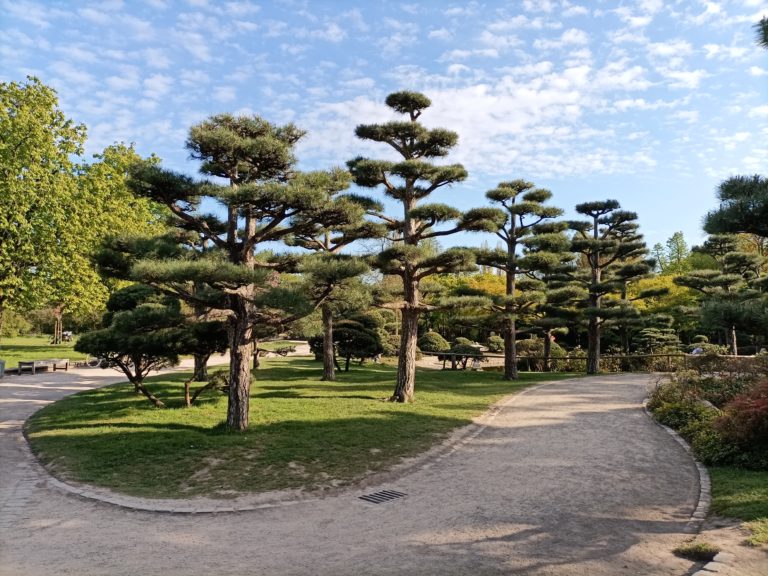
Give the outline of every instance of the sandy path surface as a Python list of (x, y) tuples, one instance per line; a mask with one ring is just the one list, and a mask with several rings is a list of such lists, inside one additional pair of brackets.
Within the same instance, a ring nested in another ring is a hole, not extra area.
[[(20, 448), (19, 424), (43, 403), (115, 375), (100, 370), (17, 377), (0, 380), (0, 487), (0, 573), (4, 575), (244, 575), (479, 575), (502, 574), (555, 575), (685, 574), (693, 565), (670, 554), (672, 548), (686, 539), (685, 528), (699, 498), (697, 470), (683, 448), (644, 414), (641, 406), (648, 378), (636, 375), (614, 375), (551, 383), (510, 399), (481, 430), (448, 453), (383, 484), (310, 501), (246, 512), (185, 515), (133, 511), (69, 495), (51, 487)], [(381, 504), (367, 504), (357, 496), (385, 489), (401, 491), (407, 496)]]

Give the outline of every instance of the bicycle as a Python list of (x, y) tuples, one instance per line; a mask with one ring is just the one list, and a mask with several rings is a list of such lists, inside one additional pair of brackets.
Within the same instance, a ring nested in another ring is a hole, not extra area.
[(107, 368), (107, 360), (103, 358), (88, 355), (84, 363), (86, 367), (95, 368)]

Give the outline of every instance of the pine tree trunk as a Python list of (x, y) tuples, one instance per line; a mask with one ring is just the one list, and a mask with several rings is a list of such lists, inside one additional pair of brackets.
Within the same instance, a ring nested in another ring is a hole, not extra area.
[(333, 339), (333, 319), (331, 307), (327, 303), (322, 305), (321, 309), (323, 329), (323, 374), (321, 380), (326, 381), (335, 381), (335, 372), (334, 357), (335, 353)]
[(210, 355), (208, 354), (194, 354), (194, 365), (192, 381), (201, 382), (207, 382), (209, 378), (208, 374), (207, 365)]
[(516, 342), (516, 324), (514, 319), (509, 319), (504, 335), (504, 379), (509, 380), (514, 380), (518, 379)]
[[(506, 328), (504, 334), (505, 345), (504, 349), (504, 380), (516, 380), (518, 376), (516, 341), (516, 321), (515, 317), (516, 311), (514, 304), (508, 301), (505, 305), (505, 317)], [(516, 220), (514, 215), (510, 221), (509, 239), (507, 243), (506, 279), (506, 295), (508, 299), (515, 298), (516, 286), (517, 260), (516, 247), (517, 243), (515, 239), (516, 231)]]
[(230, 319), (229, 330), (230, 358), (230, 380), (227, 417), (227, 426), (230, 431), (245, 431), (248, 427), (249, 398), (251, 379), (251, 363), (254, 352), (254, 347), (248, 311), (249, 304), (244, 299), (237, 297), (239, 301), (235, 302), (236, 314)]
[(588, 328), (588, 341), (587, 364), (587, 374), (596, 374), (599, 372), (600, 360), (600, 342), (601, 336), (600, 332), (599, 319), (596, 317), (590, 317)]
[(418, 329), (419, 310), (411, 308), (405, 308), (401, 310), (402, 317), (400, 346), (396, 387), (390, 401), (401, 402), (414, 402), (415, 380), (416, 356)]
[(737, 356), (738, 354), (736, 327), (732, 326), (730, 329), (730, 334), (729, 336), (731, 348), (731, 352), (733, 356)]
[(155, 396), (145, 387), (141, 381), (134, 379), (133, 383), (136, 390), (145, 396), (155, 407), (162, 408), (165, 406), (161, 400)]
[[(190, 385), (193, 380), (185, 380), (184, 385), (184, 403), (185, 407), (190, 408), (191, 404)], [(194, 375), (193, 378), (194, 380)]]
[(543, 344), (544, 348), (543, 352), (544, 354), (543, 371), (546, 372), (550, 371), (551, 342), (552, 335), (551, 331), (548, 330), (544, 332), (544, 342)]

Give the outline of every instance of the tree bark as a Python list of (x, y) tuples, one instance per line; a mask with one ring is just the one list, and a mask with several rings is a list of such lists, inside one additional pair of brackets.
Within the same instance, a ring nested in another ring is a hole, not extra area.
[(227, 426), (230, 431), (243, 431), (248, 428), (249, 408), (249, 398), (251, 379), (251, 363), (254, 352), (254, 347), (252, 330), (248, 312), (248, 303), (245, 299), (238, 296), (233, 296), (236, 300), (233, 305), (237, 312), (229, 319), (230, 369), (230, 380), (227, 416)]
[(417, 346), (419, 310), (405, 307), (401, 311), (402, 315), (401, 334), (396, 388), (389, 401), (402, 402), (414, 402), (416, 357), (416, 350)]
[(165, 406), (161, 400), (155, 396), (145, 387), (141, 381), (135, 380), (133, 382), (135, 389), (145, 396), (155, 407), (162, 408)]
[(505, 305), (505, 321), (506, 325), (504, 333), (504, 380), (518, 380), (516, 339), (516, 320), (515, 315), (517, 311), (514, 303), (508, 300), (515, 298), (516, 286), (517, 262), (516, 243), (516, 217), (513, 213), (510, 219), (510, 230), (508, 231), (506, 273), (506, 295), (508, 299)]
[(731, 352), (733, 356), (737, 356), (738, 354), (736, 327), (732, 326), (730, 329), (729, 339), (730, 341)]
[(190, 387), (191, 382), (194, 380), (194, 375), (192, 380), (185, 380), (184, 385), (184, 403), (187, 408), (191, 406)]
[(201, 382), (207, 382), (209, 378), (208, 374), (207, 365), (210, 355), (208, 354), (194, 354), (194, 365), (192, 381)]
[(588, 327), (588, 341), (587, 364), (587, 374), (596, 374), (599, 372), (600, 358), (600, 342), (601, 338), (599, 320), (597, 317), (590, 317)]
[(324, 303), (321, 308), (323, 331), (323, 374), (321, 380), (326, 381), (335, 381), (335, 371), (334, 358), (335, 354), (333, 338), (333, 317), (331, 308), (329, 304)]
[(550, 370), (551, 342), (552, 334), (550, 330), (544, 331), (544, 341), (543, 345), (544, 347), (543, 351), (544, 355), (543, 370), (545, 372), (549, 372)]

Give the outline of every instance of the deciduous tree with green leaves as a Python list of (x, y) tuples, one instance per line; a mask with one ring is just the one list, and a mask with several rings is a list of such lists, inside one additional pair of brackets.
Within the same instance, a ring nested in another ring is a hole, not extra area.
[(91, 163), (78, 163), (86, 137), (86, 126), (76, 124), (59, 110), (56, 92), (31, 76), (25, 83), (0, 83), (0, 323), (4, 308), (23, 310), (34, 307), (52, 306), (57, 318), (54, 340), (61, 339), (61, 316), (66, 312), (83, 313), (102, 310), (108, 296), (108, 289), (91, 264), (91, 257), (102, 239), (117, 228), (152, 233), (158, 224), (158, 217), (147, 200), (134, 198), (126, 188), (125, 179), (130, 166), (141, 159), (132, 148), (122, 145), (109, 146)]
[(468, 174), (461, 164), (435, 164), (429, 160), (445, 157), (458, 141), (457, 133), (441, 128), (428, 129), (417, 120), (432, 103), (428, 97), (420, 93), (404, 91), (391, 94), (384, 101), (393, 111), (406, 117), (404, 121), (392, 121), (381, 124), (360, 124), (355, 132), (359, 139), (386, 144), (396, 151), (401, 159), (394, 161), (359, 157), (347, 162), (355, 183), (361, 187), (382, 189), (385, 195), (399, 203), (402, 211), (402, 217), (388, 215), (376, 210), (369, 211), (384, 222), (393, 234), (394, 245), (376, 256), (375, 266), (385, 274), (397, 275), (402, 281), (403, 299), (393, 305), (400, 311), (402, 322), (396, 387), (390, 400), (398, 402), (414, 401), (416, 357), (419, 317), (428, 307), (422, 299), (420, 284), (423, 279), (434, 274), (472, 270), (474, 266), (474, 256), (469, 250), (453, 249), (429, 257), (421, 248), (426, 240), (468, 229), (487, 229), (488, 210), (479, 209), (465, 214), (449, 204), (427, 203), (422, 202), (442, 188), (463, 181)]

